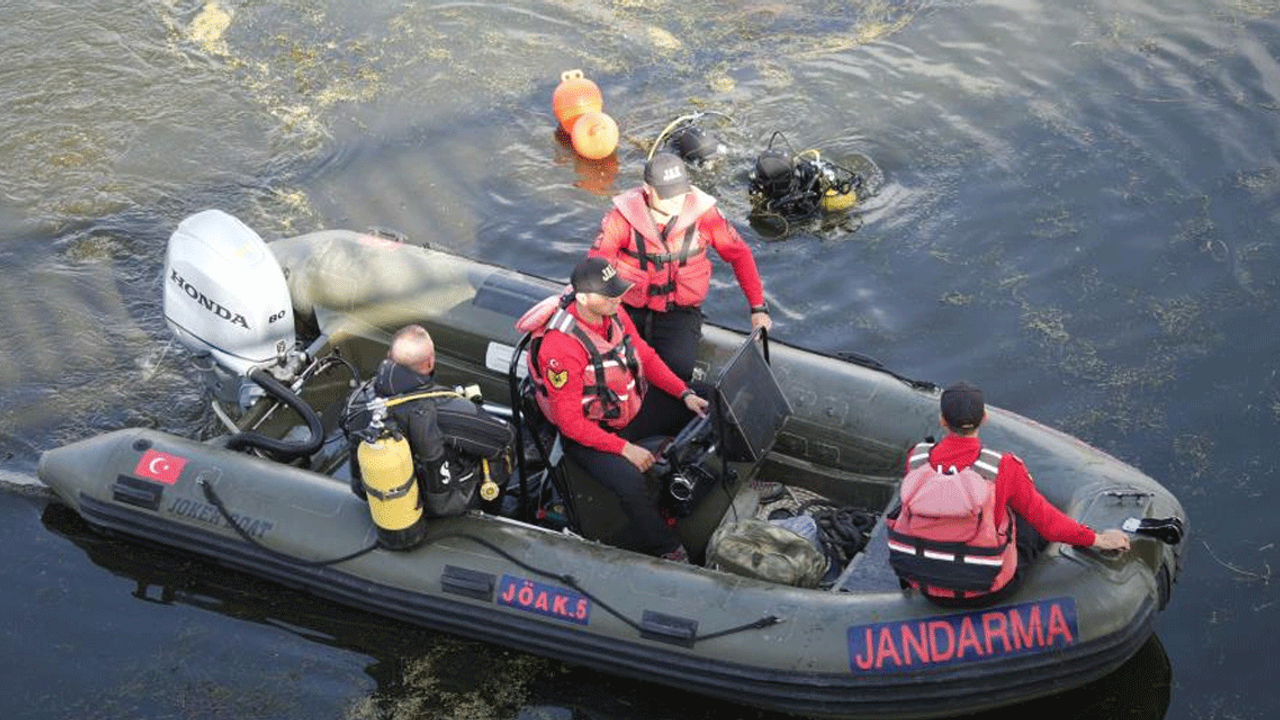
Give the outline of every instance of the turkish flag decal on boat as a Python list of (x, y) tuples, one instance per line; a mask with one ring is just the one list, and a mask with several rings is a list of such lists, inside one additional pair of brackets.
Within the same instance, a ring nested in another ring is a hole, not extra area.
[(187, 462), (186, 458), (177, 456), (152, 449), (143, 454), (134, 470), (134, 475), (171, 485), (176, 482)]

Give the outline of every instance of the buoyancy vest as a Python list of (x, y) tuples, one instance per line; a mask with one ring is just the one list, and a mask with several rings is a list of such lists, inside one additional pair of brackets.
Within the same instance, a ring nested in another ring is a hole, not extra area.
[[(588, 360), (583, 372), (582, 410), (585, 417), (601, 426), (618, 430), (628, 425), (638, 412), (645, 392), (645, 383), (640, 359), (622, 322), (616, 315), (608, 319), (611, 329), (609, 339), (581, 323), (565, 308), (560, 308), (540, 330), (534, 331), (535, 342), (549, 331), (559, 331), (576, 338), (587, 352)], [(552, 419), (547, 383), (559, 388), (566, 380), (542, 376), (536, 352), (529, 352), (529, 370), (535, 389), (535, 400), (545, 416)]]
[(920, 443), (912, 449), (908, 463), (908, 471), (900, 485), (900, 504), (896, 517), (886, 518), (891, 565), (900, 578), (929, 595), (955, 598), (981, 595), (999, 590), (1009, 582), (1017, 567), (1015, 528), (1011, 513), (1007, 511), (1001, 528), (996, 525), (996, 481), (1002, 454), (983, 447), (974, 464), (963, 468), (935, 466), (930, 459), (933, 443)]
[(665, 311), (675, 306), (699, 307), (708, 293), (712, 269), (707, 243), (699, 231), (699, 219), (714, 208), (715, 199), (694, 187), (681, 210), (661, 231), (653, 218), (641, 189), (637, 188), (613, 198), (614, 205), (632, 228), (630, 242), (621, 247), (615, 263), (622, 276), (634, 285), (623, 298), (629, 306)]

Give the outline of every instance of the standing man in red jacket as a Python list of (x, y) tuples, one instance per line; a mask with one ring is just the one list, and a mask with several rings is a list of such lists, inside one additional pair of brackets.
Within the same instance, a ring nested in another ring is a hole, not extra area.
[[(686, 164), (674, 153), (657, 153), (645, 166), (643, 185), (613, 197), (613, 207), (603, 218), (600, 232), (588, 256), (602, 257), (614, 264), (625, 281), (632, 285), (622, 300), (642, 339), (651, 345), (680, 379), (691, 381), (703, 322), (702, 305), (708, 292), (713, 267), (708, 251), (714, 249), (732, 268), (750, 309), (751, 328), (773, 326), (752, 250), (715, 206), (717, 200), (689, 183)], [(669, 425), (652, 429), (674, 436), (689, 417), (677, 408), (654, 414), (671, 420)]]
[[(945, 606), (976, 607), (997, 603), (1016, 591), (1027, 568), (1043, 548), (1046, 540), (1102, 550), (1129, 550), (1129, 536), (1119, 528), (1097, 532), (1064, 514), (1040, 494), (1021, 459), (1011, 453), (1001, 453), (985, 448), (977, 433), (986, 416), (982, 390), (962, 381), (945, 389), (940, 401), (942, 427), (949, 432), (939, 443), (924, 442), (915, 446), (909, 455), (904, 489), (914, 473), (930, 474), (930, 468), (940, 468), (948, 476), (972, 468), (989, 481), (994, 477), (994, 487), (979, 514), (989, 525), (966, 544), (967, 557), (956, 551), (955, 542), (930, 547), (929, 541), (948, 534), (935, 515), (918, 524), (908, 515), (914, 497), (927, 495), (917, 491), (912, 498), (903, 497), (897, 516), (889, 519), (889, 542), (896, 569), (902, 577), (902, 567), (923, 570), (935, 578), (932, 583), (921, 583), (918, 575), (908, 574), (902, 578), (937, 603)], [(949, 573), (957, 580), (973, 571), (973, 565), (994, 565), (991, 570), (998, 571), (988, 588), (959, 590), (941, 578)], [(934, 562), (927, 570), (919, 563), (929, 550), (941, 550), (955, 557), (950, 561)], [(939, 481), (925, 476), (924, 483)], [(948, 493), (958, 500), (963, 494)]]
[(632, 425), (650, 384), (681, 402), (689, 413), (705, 414), (709, 402), (695, 394), (638, 334), (626, 312), (619, 312), (622, 296), (631, 287), (611, 264), (599, 257), (590, 257), (578, 264), (571, 277), (573, 299), (553, 315), (539, 332), (542, 337), (529, 357), (538, 405), (546, 417), (560, 429), (565, 452), (598, 481), (617, 495), (639, 538), (636, 550), (676, 561), (687, 561), (687, 554), (674, 530), (661, 517), (656, 499), (649, 494), (643, 474), (656, 462), (653, 453), (635, 442), (644, 439)]

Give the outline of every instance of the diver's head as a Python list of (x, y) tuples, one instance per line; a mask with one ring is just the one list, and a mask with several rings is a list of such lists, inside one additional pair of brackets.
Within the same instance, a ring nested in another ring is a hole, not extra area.
[(395, 363), (423, 376), (429, 375), (433, 372), (436, 358), (434, 343), (428, 331), (420, 325), (412, 324), (402, 328), (393, 336), (388, 352), (388, 357)]
[(725, 152), (724, 145), (706, 133), (699, 127), (688, 124), (672, 136), (671, 144), (682, 159), (689, 163), (697, 165), (705, 162)]

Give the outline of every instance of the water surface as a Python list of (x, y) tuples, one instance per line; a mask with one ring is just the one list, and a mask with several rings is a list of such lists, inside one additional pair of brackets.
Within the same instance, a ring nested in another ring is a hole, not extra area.
[[(0, 1), (0, 313), (0, 525), (6, 677), (0, 702), (15, 717), (722, 718), (758, 713), (379, 620), (169, 552), (91, 534), (39, 487), (33, 473), (41, 449), (129, 424), (201, 436), (215, 427), (185, 355), (160, 322), (160, 273), (167, 236), (184, 216), (211, 206), (236, 214), (268, 239), (321, 228), (380, 226), (526, 272), (561, 279), (594, 236), (611, 194), (636, 184), (648, 145), (674, 117), (701, 110), (730, 153), (697, 176), (754, 247), (781, 340), (827, 352), (860, 351), (913, 378), (981, 383), (993, 403), (1070, 432), (1161, 479), (1185, 502), (1194, 529), (1186, 569), (1152, 644), (1105, 683), (1008, 714), (1067, 710), (1076, 717), (1271, 718), (1278, 714), (1265, 639), (1278, 637), (1273, 453), (1280, 403), (1276, 366), (1278, 303), (1280, 4), (1273, 0), (1074, 2), (638, 2), (232, 2)], [(832, 158), (871, 157), (884, 182), (847, 223), (795, 227), (779, 238), (747, 222), (746, 173), (774, 132)], [(561, 72), (577, 67), (597, 81), (623, 136), (615, 158), (583, 163), (555, 137), (549, 99)], [(706, 310), (714, 322), (745, 327), (745, 304), (722, 267)]]

